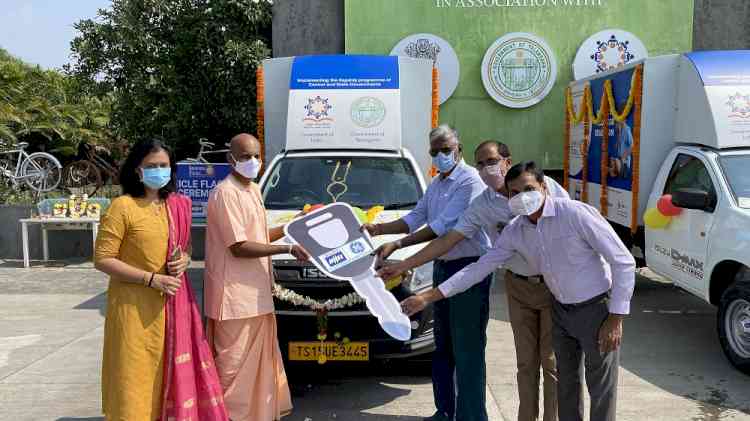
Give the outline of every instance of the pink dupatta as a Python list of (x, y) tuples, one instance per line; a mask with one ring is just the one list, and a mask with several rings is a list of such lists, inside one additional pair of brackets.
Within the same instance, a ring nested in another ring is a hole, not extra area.
[[(228, 415), (224, 403), (222, 390), (211, 350), (203, 329), (200, 313), (188, 278), (185, 273), (181, 276), (182, 286), (175, 296), (166, 299), (166, 314), (164, 380), (161, 421), (180, 421), (184, 420), (201, 421), (228, 421)], [(188, 250), (190, 239), (191, 215), (191, 201), (188, 197), (178, 194), (170, 194), (166, 201), (169, 218), (169, 231), (168, 256), (172, 255), (174, 249), (178, 246), (184, 251)]]

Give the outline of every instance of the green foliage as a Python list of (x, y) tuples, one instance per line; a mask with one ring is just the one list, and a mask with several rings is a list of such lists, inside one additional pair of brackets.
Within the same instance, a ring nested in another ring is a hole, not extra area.
[(34, 149), (43, 149), (61, 152), (74, 152), (81, 141), (107, 146), (112, 138), (108, 129), (111, 100), (106, 96), (102, 99), (78, 94), (75, 80), (54, 70), (44, 70), (37, 66), (31, 66), (12, 56), (0, 48), (0, 140), (29, 142)]
[(128, 139), (159, 136), (185, 154), (197, 151), (197, 138), (204, 137), (219, 144), (241, 131), (254, 132), (256, 107), (255, 72), (261, 61), (269, 55), (268, 41), (270, 37), (271, 7), (268, 1), (250, 0), (113, 0), (110, 8), (100, 10), (96, 20), (83, 20), (74, 25), (80, 34), (72, 43), (74, 63), (65, 68), (85, 93), (96, 95), (112, 92), (115, 99), (113, 106), (113, 125), (117, 134)]

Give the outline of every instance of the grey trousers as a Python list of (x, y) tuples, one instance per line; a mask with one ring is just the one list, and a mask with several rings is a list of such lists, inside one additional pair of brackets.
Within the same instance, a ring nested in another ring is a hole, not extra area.
[(553, 304), (553, 346), (556, 356), (558, 375), (558, 407), (559, 421), (583, 421), (584, 415), (582, 388), (584, 375), (591, 401), (590, 421), (616, 421), (616, 400), (619, 365), (619, 350), (604, 354), (599, 351), (598, 338), (600, 327), (609, 315), (607, 293), (583, 303), (571, 305), (561, 304), (555, 300)]

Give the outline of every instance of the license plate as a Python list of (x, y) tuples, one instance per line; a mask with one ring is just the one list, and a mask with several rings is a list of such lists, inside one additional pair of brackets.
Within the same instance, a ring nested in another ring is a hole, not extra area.
[(294, 361), (318, 361), (320, 355), (325, 355), (328, 361), (369, 361), (369, 343), (365, 342), (350, 342), (345, 344), (334, 342), (289, 342), (289, 360)]

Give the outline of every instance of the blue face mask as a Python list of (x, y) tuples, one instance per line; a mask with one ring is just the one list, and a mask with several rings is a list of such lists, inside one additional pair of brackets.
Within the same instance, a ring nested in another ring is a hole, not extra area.
[(436, 156), (431, 159), (433, 163), (440, 173), (446, 173), (452, 170), (456, 164), (454, 153), (446, 154), (439, 152)]
[(143, 184), (148, 187), (152, 189), (160, 189), (166, 185), (170, 181), (171, 177), (171, 170), (168, 166), (167, 168), (149, 168), (143, 169)]

